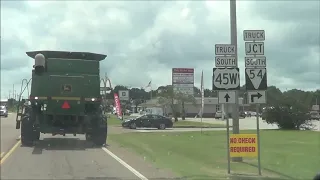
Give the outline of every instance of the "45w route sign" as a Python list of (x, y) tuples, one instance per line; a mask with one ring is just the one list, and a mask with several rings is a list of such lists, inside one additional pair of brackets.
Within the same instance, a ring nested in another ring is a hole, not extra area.
[(213, 68), (213, 90), (217, 91), (218, 90), (240, 90), (240, 83), (239, 68)]

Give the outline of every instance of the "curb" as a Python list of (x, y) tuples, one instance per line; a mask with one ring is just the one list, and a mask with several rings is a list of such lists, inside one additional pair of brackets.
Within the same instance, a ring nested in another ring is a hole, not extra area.
[(210, 126), (174, 126), (171, 128), (226, 128), (228, 127), (224, 127)]

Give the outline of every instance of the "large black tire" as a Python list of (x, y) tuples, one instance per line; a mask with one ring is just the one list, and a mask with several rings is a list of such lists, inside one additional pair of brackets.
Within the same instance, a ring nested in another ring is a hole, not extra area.
[(39, 140), (40, 138), (40, 131), (34, 131), (35, 140)]
[(96, 123), (94, 123), (93, 131), (91, 135), (91, 139), (94, 144), (98, 146), (104, 146), (102, 145), (106, 144), (107, 136), (107, 121), (105, 119), (107, 118), (104, 115), (100, 114), (93, 117), (94, 118)]
[(99, 127), (101, 128), (97, 128), (95, 131), (94, 133), (93, 131), (92, 137), (92, 141), (95, 145), (100, 146), (104, 146), (102, 145), (106, 144), (107, 136), (107, 128), (105, 127)]
[(21, 142), (23, 146), (32, 146), (35, 138), (35, 134), (33, 130), (33, 123), (30, 116), (28, 115), (26, 115), (22, 118), (21, 123)]

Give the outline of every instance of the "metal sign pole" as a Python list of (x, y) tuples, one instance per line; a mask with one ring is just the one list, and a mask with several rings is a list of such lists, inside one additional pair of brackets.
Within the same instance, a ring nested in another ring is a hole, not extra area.
[[(227, 112), (226, 116), (226, 120), (227, 132), (227, 153), (228, 169), (228, 173), (229, 175), (231, 170), (230, 161), (230, 139), (229, 141), (230, 137), (229, 122), (229, 116)], [(228, 113), (229, 106), (226, 104), (225, 105)]]
[(258, 143), (257, 141), (258, 145), (258, 172), (261, 177), (262, 172), (261, 174), (261, 156), (260, 151), (261, 153), (260, 148), (260, 136), (259, 121), (259, 109), (260, 105), (258, 103), (256, 106), (256, 112), (257, 128), (257, 137)]

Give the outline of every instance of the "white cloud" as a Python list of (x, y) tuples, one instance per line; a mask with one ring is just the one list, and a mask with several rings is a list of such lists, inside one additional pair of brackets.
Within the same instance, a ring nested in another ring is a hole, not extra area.
[[(18, 3), (7, 1), (1, 1), (1, 97), (6, 97), (14, 82), (18, 88), (22, 78), (30, 78), (33, 61), (24, 52), (34, 50), (51, 50), (88, 51), (107, 54), (108, 56), (101, 64), (102, 75), (107, 72), (114, 84), (125, 84), (129, 86), (138, 87), (144, 86), (152, 79), (154, 89), (157, 85), (171, 84), (171, 67), (192, 67), (196, 69), (195, 74), (196, 86), (200, 85), (200, 74), (203, 69), (205, 77), (205, 87), (211, 89), (212, 84), (211, 79), (214, 62), (214, 44), (230, 42), (229, 1), (200, 1), (196, 2), (180, 1), (161, 2), (139, 1), (97, 1), (93, 2), (79, 1), (62, 1), (58, 2), (40, 1), (25, 1)], [(271, 2), (237, 1), (238, 56), (242, 83), (244, 85), (244, 43), (242, 39), (242, 31), (246, 29), (264, 29), (266, 33), (265, 50), (267, 58), (268, 72), (268, 85), (276, 85), (282, 89), (291, 88), (299, 88), (312, 89), (319, 88), (320, 75), (319, 64), (319, 26), (315, 21), (319, 21), (319, 10), (317, 4), (305, 5), (313, 1), (288, 4), (275, 1)], [(291, 16), (295, 14), (294, 10), (301, 14), (296, 21)], [(313, 34), (314, 38), (308, 39), (306, 34)], [(264, 7), (273, 7), (266, 11)]]

